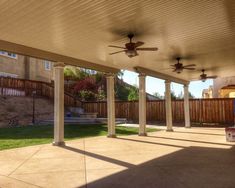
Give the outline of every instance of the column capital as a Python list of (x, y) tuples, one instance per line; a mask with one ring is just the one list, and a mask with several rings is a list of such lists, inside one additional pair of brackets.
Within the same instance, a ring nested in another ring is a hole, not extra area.
[(64, 68), (65, 66), (66, 65), (62, 62), (55, 62), (53, 66), (56, 68)]
[(105, 73), (105, 77), (107, 78), (111, 78), (115, 77), (116, 74), (114, 73)]
[(184, 88), (188, 88), (189, 86), (189, 84), (184, 84)]
[(171, 81), (169, 80), (165, 80), (165, 84), (171, 84)]
[(139, 77), (146, 77), (146, 75), (147, 74), (143, 73), (140, 72), (138, 76)]

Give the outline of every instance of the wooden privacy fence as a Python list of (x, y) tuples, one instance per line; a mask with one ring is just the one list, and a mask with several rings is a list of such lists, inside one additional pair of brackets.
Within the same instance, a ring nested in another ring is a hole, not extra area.
[[(228, 98), (221, 98), (217, 99), (192, 99), (189, 101), (190, 109), (190, 116), (191, 122), (200, 123), (211, 123), (230, 124), (234, 124), (234, 99)], [(138, 105), (138, 101), (126, 102), (116, 101), (115, 106), (116, 113), (116, 117), (121, 118), (127, 118), (128, 121), (132, 121), (137, 122), (139, 116)], [(153, 101), (147, 101), (146, 113), (148, 122), (152, 122), (157, 121), (161, 122), (165, 121), (166, 117), (165, 112), (165, 100), (155, 100)], [(83, 107), (86, 112), (97, 112), (99, 117), (107, 117), (107, 102), (83, 102)], [(172, 103), (172, 114), (174, 122), (184, 122), (184, 100), (173, 100)]]
[[(4, 77), (0, 77), (0, 95), (7, 96), (32, 96), (32, 92), (36, 90), (36, 95), (52, 99), (54, 98), (54, 86), (50, 84), (44, 82), (21, 79), (12, 78)], [(81, 106), (81, 102), (69, 93), (65, 92), (64, 99), (65, 105), (68, 106)]]

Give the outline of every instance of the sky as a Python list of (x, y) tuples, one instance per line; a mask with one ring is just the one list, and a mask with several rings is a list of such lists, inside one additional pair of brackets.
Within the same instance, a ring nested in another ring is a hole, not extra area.
[[(156, 92), (163, 96), (165, 91), (165, 87), (164, 80), (159, 79), (147, 76), (146, 79), (146, 92), (153, 94)], [(189, 89), (190, 92), (197, 98), (201, 98), (203, 89), (209, 89), (207, 88), (211, 85), (213, 85), (213, 80), (209, 79), (211, 80), (206, 80), (205, 82), (199, 81), (194, 81), (190, 82)], [(132, 85), (137, 85), (138, 87), (138, 75), (137, 73), (125, 70), (124, 72), (123, 79), (126, 82)], [(171, 90), (174, 91), (177, 96), (182, 92), (183, 94), (183, 85), (175, 83), (172, 83), (171, 86)]]

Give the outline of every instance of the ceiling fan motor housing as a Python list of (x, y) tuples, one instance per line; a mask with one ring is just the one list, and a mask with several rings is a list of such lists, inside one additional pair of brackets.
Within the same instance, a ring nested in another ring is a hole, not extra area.
[(135, 43), (131, 43), (133, 42), (129, 43), (126, 43), (125, 45), (128, 50), (135, 50)]

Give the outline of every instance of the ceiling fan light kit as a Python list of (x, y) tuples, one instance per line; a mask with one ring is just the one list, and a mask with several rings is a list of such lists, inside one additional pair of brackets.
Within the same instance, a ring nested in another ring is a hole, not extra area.
[(137, 51), (133, 50), (126, 50), (125, 52), (128, 57), (130, 58), (134, 57), (138, 55)]
[(180, 69), (177, 69), (176, 72), (178, 74), (179, 74), (184, 70)]
[(111, 55), (123, 52), (125, 52), (126, 55), (130, 58), (137, 56), (138, 56), (138, 52), (136, 51), (156, 51), (159, 49), (155, 47), (153, 48), (138, 48), (143, 45), (144, 45), (144, 42), (139, 41), (135, 42), (132, 42), (132, 38), (134, 37), (134, 34), (131, 33), (126, 36), (129, 38), (129, 43), (127, 43), (126, 42), (125, 47), (118, 46), (112, 45), (107, 46), (109, 47), (123, 49), (123, 50), (112, 53), (109, 54)]

